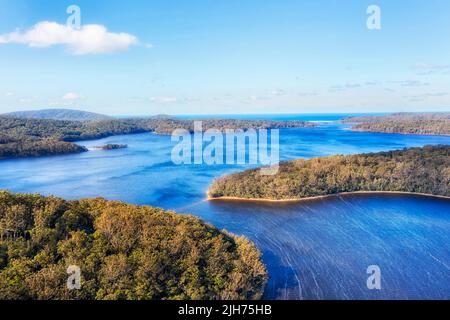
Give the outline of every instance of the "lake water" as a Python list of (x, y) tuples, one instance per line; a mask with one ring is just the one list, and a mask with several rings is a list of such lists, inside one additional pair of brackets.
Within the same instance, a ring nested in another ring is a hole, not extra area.
[[(264, 204), (229, 202), (205, 202), (205, 192), (215, 177), (245, 169), (249, 166), (225, 165), (217, 166), (173, 165), (170, 155), (174, 144), (169, 137), (150, 134), (111, 137), (100, 140), (79, 143), (91, 148), (106, 143), (129, 144), (127, 149), (104, 151), (98, 150), (80, 154), (44, 158), (0, 161), (0, 189), (60, 196), (69, 199), (99, 196), (139, 204), (147, 204), (195, 215), (216, 226), (247, 237), (254, 241), (261, 250), (270, 275), (265, 297), (271, 299), (450, 299), (450, 201), (424, 197), (383, 195), (348, 196), (296, 204)], [(350, 132), (345, 125), (330, 123), (313, 128), (286, 129), (280, 131), (280, 155), (283, 160), (340, 154), (350, 154), (390, 150), (434, 144), (450, 144), (450, 137), (421, 136)], [(366, 283), (368, 276), (366, 270), (369, 265), (378, 265), (381, 270), (382, 290), (368, 290)], [(333, 120), (337, 116), (329, 115), (308, 120)]]

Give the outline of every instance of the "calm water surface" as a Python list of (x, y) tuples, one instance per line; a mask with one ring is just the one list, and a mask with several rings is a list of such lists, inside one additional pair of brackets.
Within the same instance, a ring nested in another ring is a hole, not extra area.
[[(270, 279), (266, 292), (266, 299), (450, 299), (450, 201), (410, 196), (363, 196), (341, 197), (298, 204), (270, 204), (205, 202), (205, 193), (212, 180), (221, 175), (242, 170), (247, 166), (176, 166), (171, 162), (170, 153), (174, 145), (168, 137), (151, 134), (140, 134), (114, 137), (81, 143), (89, 148), (106, 143), (128, 144), (129, 148), (110, 151), (93, 151), (83, 154), (43, 158), (0, 161), (0, 188), (18, 192), (53, 194), (69, 199), (98, 196), (140, 204), (147, 204), (193, 214), (216, 226), (248, 237), (256, 243), (263, 253), (263, 258), (269, 270)], [(280, 154), (283, 160), (340, 154), (382, 151), (432, 144), (450, 144), (450, 137), (421, 136), (351, 132), (337, 124), (324, 124), (316, 128), (289, 129), (280, 131)], [(382, 272), (382, 291), (368, 291), (366, 284), (367, 277), (366, 270), (369, 265), (379, 265)]]

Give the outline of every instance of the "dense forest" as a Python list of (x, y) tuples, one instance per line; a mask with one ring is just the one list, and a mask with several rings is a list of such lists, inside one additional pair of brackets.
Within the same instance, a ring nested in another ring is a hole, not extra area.
[[(87, 150), (72, 142), (85, 140), (98, 139), (115, 135), (151, 132), (164, 135), (170, 135), (176, 129), (184, 129), (194, 132), (194, 121), (162, 118), (144, 119), (130, 119), (95, 121), (86, 121), (88, 122), (41, 119), (27, 119), (7, 117), (0, 117), (0, 159), (82, 152)], [(269, 129), (301, 127), (309, 127), (314, 125), (303, 121), (229, 120), (202, 120), (203, 130), (214, 128), (219, 130), (230, 129)]]
[(344, 123), (352, 123), (356, 124), (350, 129), (354, 131), (369, 132), (395, 133), (406, 134), (435, 135), (450, 135), (450, 113), (426, 113), (422, 114), (408, 113), (399, 113), (383, 116), (374, 116), (350, 117), (343, 120)]
[[(220, 231), (192, 216), (182, 215), (147, 206), (137, 206), (100, 199), (66, 201), (58, 198), (33, 195), (13, 194), (0, 190), (0, 299), (79, 299), (88, 300), (131, 299), (257, 299), (261, 297), (267, 278), (266, 270), (260, 259), (260, 253), (252, 243), (245, 238), (233, 236), (225, 231)], [(81, 289), (70, 291), (67, 287), (69, 265), (81, 268)]]
[[(12, 143), (10, 139), (8, 143), (0, 143), (0, 159), (10, 158), (33, 157), (57, 155), (79, 153), (88, 151), (86, 148), (73, 143), (61, 141), (54, 139), (32, 139), (28, 140), (20, 140)], [(0, 136), (0, 140), (2, 140), (1, 134)]]
[(271, 199), (276, 200), (293, 199), (359, 191), (395, 191), (421, 193), (436, 195), (450, 196), (450, 146), (428, 146), (423, 148), (414, 148), (396, 151), (346, 156), (335, 156), (319, 158), (308, 160), (297, 160), (281, 163), (277, 176), (262, 176), (259, 169), (250, 170), (217, 179), (208, 190), (210, 198), (231, 197), (250, 199)]

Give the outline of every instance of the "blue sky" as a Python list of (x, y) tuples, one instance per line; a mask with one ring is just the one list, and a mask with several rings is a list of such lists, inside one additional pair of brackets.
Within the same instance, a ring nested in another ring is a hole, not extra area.
[[(450, 111), (450, 0), (400, 0), (396, 1), (366, 0), (244, 0), (136, 0), (132, 1), (100, 0), (65, 1), (43, 0), (0, 0), (0, 112), (58, 107), (73, 108), (115, 115), (187, 114), (376, 112), (419, 111)], [(74, 34), (66, 25), (66, 8), (73, 4), (80, 6), (82, 29)], [(381, 30), (368, 30), (366, 8), (373, 3), (381, 8)]]

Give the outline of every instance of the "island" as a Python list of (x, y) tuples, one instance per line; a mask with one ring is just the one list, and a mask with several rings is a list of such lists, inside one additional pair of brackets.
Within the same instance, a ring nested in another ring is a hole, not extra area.
[(208, 191), (209, 200), (245, 200), (268, 201), (297, 201), (339, 195), (345, 193), (372, 193), (376, 192), (405, 193), (450, 197), (450, 145), (439, 145), (385, 152), (354, 155), (344, 155), (316, 158), (308, 160), (301, 159), (281, 163), (277, 175), (262, 175), (259, 169), (250, 170), (222, 177), (214, 181)]
[[(162, 135), (170, 135), (175, 129), (184, 129), (190, 132), (194, 132), (194, 120), (190, 120), (159, 118), (151, 118), (121, 119), (94, 121), (76, 121), (45, 119), (16, 118), (9, 116), (0, 116), (0, 159), (44, 156), (61, 154), (85, 152), (87, 149), (76, 144), (73, 142), (105, 138), (110, 136), (141, 133), (149, 132)], [(214, 129), (223, 131), (227, 129), (240, 129), (244, 130), (251, 129), (272, 129), (291, 128), (314, 127), (312, 123), (304, 121), (234, 120), (227, 119), (223, 120), (212, 119), (202, 121), (203, 130)]]
[(450, 136), (450, 113), (396, 113), (382, 116), (372, 116), (350, 117), (344, 119), (340, 122), (349, 123), (354, 125), (350, 130), (354, 131), (365, 132), (395, 133), (402, 134), (433, 135)]
[[(243, 237), (237, 237), (203, 222), (194, 216), (178, 214), (149, 206), (137, 206), (115, 201), (107, 201), (103, 199), (89, 199), (69, 201), (54, 197), (45, 197), (38, 195), (15, 194), (0, 190), (0, 300), (174, 300), (260, 299), (267, 280), (267, 271), (261, 260), (261, 254), (252, 242)], [(80, 271), (81, 285), (78, 290), (68, 290), (67, 283), (69, 274)]]
[(93, 148), (106, 151), (110, 150), (123, 149), (128, 148), (128, 145), (124, 144), (108, 144), (100, 146), (96, 146)]

